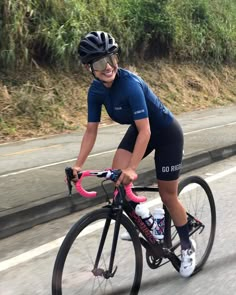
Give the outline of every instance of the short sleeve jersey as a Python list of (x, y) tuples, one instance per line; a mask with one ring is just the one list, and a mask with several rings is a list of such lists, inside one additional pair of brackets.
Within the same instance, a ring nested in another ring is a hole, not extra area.
[(105, 87), (102, 82), (98, 80), (94, 80), (89, 88), (88, 97), (88, 122), (100, 122), (102, 106), (103, 104), (105, 107), (107, 112), (113, 121), (123, 124), (134, 124), (134, 121), (140, 119), (149, 118), (151, 130), (161, 129), (168, 126), (173, 121), (173, 115), (164, 105), (160, 100), (140, 77), (124, 69), (119, 68), (117, 75), (111, 87), (109, 88)]

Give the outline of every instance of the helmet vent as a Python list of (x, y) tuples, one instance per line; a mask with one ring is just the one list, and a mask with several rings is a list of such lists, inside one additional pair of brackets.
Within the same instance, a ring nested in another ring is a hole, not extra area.
[(118, 52), (118, 44), (116, 43), (114, 38), (109, 34), (105, 32), (101, 31), (93, 31), (89, 33), (81, 40), (81, 41), (79, 45), (79, 53), (82, 63), (86, 64), (94, 62), (93, 61), (93, 60), (98, 59), (109, 53), (114, 53)]

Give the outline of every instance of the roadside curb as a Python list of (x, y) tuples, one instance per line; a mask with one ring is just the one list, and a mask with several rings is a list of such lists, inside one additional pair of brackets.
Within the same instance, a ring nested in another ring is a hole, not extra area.
[[(98, 197), (94, 199), (86, 199), (81, 197), (76, 193), (69, 197), (64, 195), (55, 195), (39, 201), (33, 202), (23, 206), (3, 211), (0, 215), (0, 239), (10, 236), (19, 232), (33, 227), (37, 225), (84, 209), (98, 204), (104, 202), (105, 194), (100, 185), (96, 187), (90, 187), (89, 190), (94, 190), (98, 192)], [(236, 154), (236, 144), (231, 144), (233, 145), (220, 147), (209, 151), (203, 151), (189, 155), (183, 161), (183, 165), (182, 174), (210, 164), (217, 161), (223, 160)], [(155, 172), (153, 168), (152, 170), (144, 170), (139, 173), (139, 179), (147, 185), (155, 182)], [(113, 185), (110, 183), (105, 185), (106, 189), (108, 193), (112, 192)], [(136, 184), (142, 184), (137, 181)]]

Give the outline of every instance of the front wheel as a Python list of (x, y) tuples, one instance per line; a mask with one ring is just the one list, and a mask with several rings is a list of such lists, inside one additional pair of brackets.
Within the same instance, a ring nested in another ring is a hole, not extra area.
[[(214, 199), (210, 188), (206, 181), (202, 178), (197, 176), (190, 176), (180, 182), (179, 187), (179, 199), (186, 210), (188, 217), (188, 221), (190, 233), (190, 238), (196, 241), (196, 260), (197, 264), (194, 273), (198, 272), (203, 266), (206, 262), (211, 252), (214, 241), (216, 226), (216, 212)], [(176, 255), (180, 255), (180, 246), (179, 237), (176, 231), (175, 227), (172, 222), (171, 231), (172, 244)]]
[[(141, 245), (135, 228), (129, 219), (124, 215), (122, 215), (119, 234), (126, 231), (130, 234), (132, 241), (124, 241), (118, 238), (113, 267), (113, 276), (106, 277), (109, 266), (116, 215), (110, 208), (103, 208), (92, 212), (86, 215), (73, 226), (65, 238), (59, 250), (54, 266), (52, 282), (52, 295), (71, 295), (75, 294), (79, 295), (92, 294), (130, 294), (134, 295), (138, 293), (140, 287), (142, 274), (142, 254)], [(107, 220), (111, 220), (105, 239), (98, 266), (94, 268), (99, 246), (101, 243), (101, 237)]]

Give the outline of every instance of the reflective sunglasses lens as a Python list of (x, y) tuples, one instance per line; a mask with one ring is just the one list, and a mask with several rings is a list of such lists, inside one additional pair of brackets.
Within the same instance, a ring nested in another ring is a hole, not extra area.
[(116, 54), (114, 54), (110, 56), (111, 64), (111, 65), (116, 66), (118, 62), (118, 55)]
[(92, 64), (94, 70), (101, 71), (105, 70), (106, 69), (107, 61), (105, 57), (103, 58), (102, 58)]
[(92, 64), (94, 70), (101, 71), (105, 70), (107, 65), (108, 62), (112, 67), (113, 65), (113, 67), (117, 65), (118, 60), (118, 56), (114, 54), (113, 54), (111, 55), (110, 55), (100, 59)]

